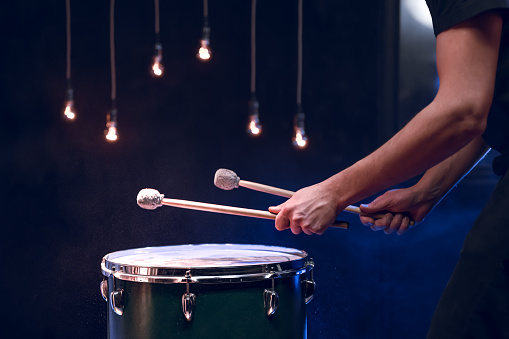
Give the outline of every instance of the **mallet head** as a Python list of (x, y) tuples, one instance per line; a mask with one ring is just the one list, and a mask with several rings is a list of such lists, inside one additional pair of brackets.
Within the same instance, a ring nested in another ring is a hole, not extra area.
[(153, 210), (163, 205), (161, 202), (164, 197), (164, 195), (159, 193), (160, 192), (154, 189), (153, 189), (145, 188), (147, 189), (143, 189), (138, 193), (137, 198), (137, 204), (141, 207), (145, 209), (149, 209)]
[(232, 171), (227, 169), (218, 169), (215, 174), (214, 180), (214, 184), (215, 186), (224, 190), (231, 190), (239, 187), (239, 183), (240, 179), (235, 172)]

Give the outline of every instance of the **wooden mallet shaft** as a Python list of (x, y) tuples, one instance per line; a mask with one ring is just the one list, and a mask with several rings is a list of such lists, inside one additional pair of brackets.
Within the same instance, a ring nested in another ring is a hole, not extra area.
[(258, 191), (275, 195), (289, 198), (292, 197), (295, 192), (270, 186), (240, 179), (238, 183), (239, 186)]
[[(253, 182), (243, 180), (239, 180), (239, 186), (262, 192), (280, 196), (288, 198), (292, 197), (295, 193), (295, 192), (274, 187)], [(345, 211), (351, 212), (353, 213), (362, 214), (360, 208), (352, 205), (350, 205), (345, 208)], [(384, 215), (371, 215), (374, 217), (380, 217)]]
[[(268, 219), (274, 220), (277, 215), (268, 211), (264, 211), (251, 209), (228, 206), (207, 203), (184, 200), (164, 198), (164, 194), (160, 194), (156, 189), (143, 189), (138, 193), (137, 200), (138, 205), (143, 208), (153, 210), (163, 205), (181, 208), (204, 211), (235, 215)], [(345, 229), (349, 226), (348, 222), (342, 221), (337, 221), (331, 226)]]
[[(271, 194), (289, 198), (292, 197), (295, 192), (266, 185), (240, 179), (238, 184), (239, 186), (258, 191)], [(369, 214), (363, 213), (359, 207), (350, 205), (343, 210), (345, 211), (358, 214), (368, 216), (377, 219), (382, 218), (385, 214)], [(414, 226), (414, 221), (410, 220), (409, 224)]]
[[(199, 202), (185, 200), (164, 198), (160, 201), (162, 205), (195, 210), (235, 215), (275, 220), (277, 214), (266, 211), (252, 209), (221, 205)], [(338, 221), (331, 226), (345, 229), (348, 228), (348, 222)]]
[[(266, 185), (240, 179), (238, 181), (238, 186), (244, 187), (250, 189), (262, 192), (284, 197), (289, 198), (293, 196), (295, 192)], [(358, 214), (359, 215), (363, 215), (371, 217), (377, 219), (381, 218), (386, 214), (369, 214), (363, 213), (359, 207), (350, 205), (343, 210), (345, 211)], [(414, 221), (410, 220), (409, 224), (414, 226)]]

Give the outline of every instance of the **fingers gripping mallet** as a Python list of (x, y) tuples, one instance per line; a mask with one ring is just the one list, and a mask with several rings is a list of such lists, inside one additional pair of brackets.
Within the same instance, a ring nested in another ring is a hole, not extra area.
[[(141, 190), (138, 194), (137, 198), (137, 202), (140, 207), (151, 210), (155, 209), (163, 205), (188, 209), (220, 213), (234, 215), (236, 215), (274, 220), (277, 215), (266, 211), (220, 205), (185, 200), (164, 198), (164, 194), (160, 194), (158, 190), (146, 188)], [(349, 223), (343, 222), (333, 225), (342, 228), (347, 228)]]
[[(226, 169), (218, 169), (215, 174), (214, 181), (215, 186), (224, 190), (231, 190), (235, 188), (242, 187), (262, 192), (280, 196), (289, 198), (292, 197), (295, 192), (274, 187), (249, 181), (241, 180), (239, 176), (233, 171)], [(358, 206), (349, 205), (343, 210), (349, 212), (367, 216), (377, 219), (382, 218), (384, 214), (364, 214)], [(414, 225), (414, 221), (410, 220), (410, 225)]]

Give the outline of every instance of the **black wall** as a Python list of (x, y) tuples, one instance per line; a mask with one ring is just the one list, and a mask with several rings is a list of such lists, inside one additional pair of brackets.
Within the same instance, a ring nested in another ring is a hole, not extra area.
[(5, 311), (2, 330), (21, 338), (97, 338), (106, 337), (106, 306), (99, 292), (101, 257), (116, 250), (150, 246), (204, 243), (248, 243), (285, 246), (307, 251), (315, 261), (316, 296), (308, 308), (308, 338), (424, 338), (434, 307), (453, 267), (465, 233), (493, 183), (492, 177), (479, 188), (476, 182), (458, 189), (426, 221), (403, 237), (382, 235), (362, 226), (355, 215), (340, 215), (351, 222), (350, 230), (329, 229), (323, 236), (308, 236), (276, 231), (270, 221), (164, 207), (154, 211), (142, 210), (134, 201), (139, 190), (146, 187), (156, 188), (168, 197), (259, 209), (281, 203), (283, 199), (245, 189), (223, 192), (212, 185), (215, 171), (222, 167), (234, 170), (241, 178), (293, 190), (321, 181), (374, 150), (387, 133), (377, 122), (392, 119), (395, 113), (384, 110), (388, 95), (397, 93), (383, 87), (385, 77), (395, 77), (382, 66), (387, 64), (386, 30), (395, 24), (384, 20), (389, 9), (379, 2), (304, 1), (304, 40), (303, 101), (310, 147), (299, 151), (291, 145), (297, 74), (297, 1), (258, 2), (257, 47), (257, 89), (263, 133), (258, 139), (246, 135), (250, 77), (250, 1), (210, 1), (209, 8), (213, 60), (201, 64), (195, 57), (202, 29), (202, 2), (197, 0), (176, 2), (161, 1), (161, 38), (165, 71), (163, 79), (151, 79), (148, 71), (154, 45), (154, 8), (152, 2), (117, 2), (115, 27), (119, 142), (111, 144), (104, 140), (105, 115), (110, 108), (109, 1), (72, 1), (72, 76), (78, 120), (70, 125), (60, 118), (66, 88), (65, 0), (11, 2), (0, 5), (1, 44), (0, 83), (1, 168), (3, 173), (1, 256), (1, 283)]

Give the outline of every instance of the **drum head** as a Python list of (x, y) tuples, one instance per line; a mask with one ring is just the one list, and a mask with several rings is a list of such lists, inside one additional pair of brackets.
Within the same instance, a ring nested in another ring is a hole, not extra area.
[(252, 274), (264, 276), (271, 272), (278, 272), (277, 276), (304, 267), (304, 260), (307, 256), (306, 252), (296, 249), (272, 246), (236, 244), (201, 244), (199, 245), (184, 245), (140, 248), (110, 253), (103, 258), (102, 267), (104, 275), (113, 275), (120, 279), (127, 280), (155, 282), (181, 282), (186, 273), (190, 270), (193, 282), (198, 282), (198, 278), (204, 282), (204, 280), (228, 280), (232, 282), (232, 278), (254, 278)]

